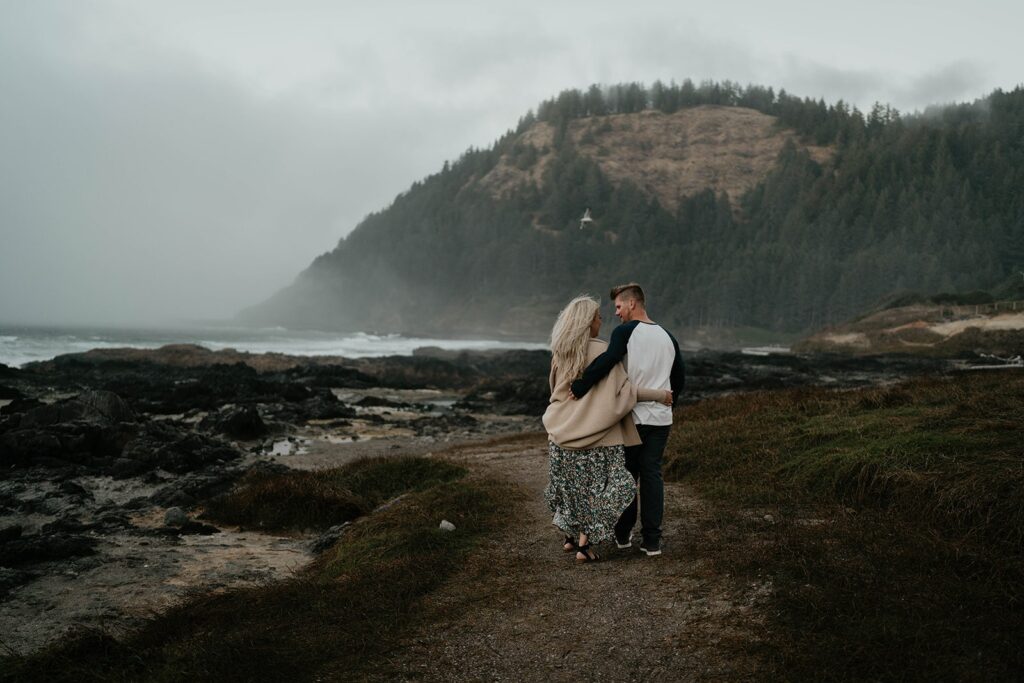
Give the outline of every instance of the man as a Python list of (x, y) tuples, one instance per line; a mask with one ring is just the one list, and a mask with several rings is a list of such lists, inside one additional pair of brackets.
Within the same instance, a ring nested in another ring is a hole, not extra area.
[[(661, 468), (662, 457), (672, 424), (672, 409), (678, 401), (684, 387), (685, 375), (679, 347), (673, 336), (650, 319), (647, 313), (644, 291), (637, 283), (631, 283), (612, 288), (610, 295), (614, 302), (616, 314), (622, 322), (612, 333), (607, 350), (595, 359), (584, 371), (582, 377), (571, 384), (571, 391), (576, 398), (582, 397), (621, 360), (633, 385), (659, 389), (672, 389), (673, 407), (653, 402), (638, 402), (633, 411), (633, 418), (643, 444), (626, 448), (626, 467), (639, 484), (640, 512), (642, 536), (641, 550), (648, 556), (660, 555), (664, 498), (664, 489)], [(615, 527), (616, 542), (619, 548), (631, 547), (631, 533), (637, 518), (637, 499), (635, 495), (630, 505), (622, 514)]]

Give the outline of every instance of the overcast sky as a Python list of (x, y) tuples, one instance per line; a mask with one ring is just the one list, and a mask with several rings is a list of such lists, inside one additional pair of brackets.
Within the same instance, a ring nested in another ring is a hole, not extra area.
[(1024, 81), (1022, 2), (779, 1), (653, 2), (380, 2), (219, 0), (0, 0), (0, 322), (149, 324), (224, 318), (286, 286), (316, 255), (329, 250), (369, 212), (384, 208), (396, 194), (471, 146), (488, 146), (530, 108), (564, 88), (625, 81), (728, 79), (773, 86), (803, 96), (843, 99), (865, 108), (880, 100), (907, 112), (934, 103), (968, 100)]

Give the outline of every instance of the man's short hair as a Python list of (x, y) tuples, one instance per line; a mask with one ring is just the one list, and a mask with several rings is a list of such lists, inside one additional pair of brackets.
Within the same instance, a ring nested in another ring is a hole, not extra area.
[(610, 292), (610, 297), (612, 301), (621, 296), (628, 299), (632, 299), (636, 301), (642, 306), (646, 307), (644, 292), (640, 285), (634, 282), (613, 287)]

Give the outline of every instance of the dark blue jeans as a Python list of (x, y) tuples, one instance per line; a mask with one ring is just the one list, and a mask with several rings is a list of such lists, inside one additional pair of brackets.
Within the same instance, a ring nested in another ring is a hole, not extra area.
[[(671, 426), (636, 425), (643, 444), (636, 446), (630, 446), (625, 449), (625, 466), (639, 484), (640, 514), (641, 519), (642, 539), (645, 545), (659, 546), (661, 538), (664, 502), (664, 488), (661, 468), (663, 452), (666, 446)], [(616, 538), (624, 539), (628, 537), (636, 523), (637, 517), (638, 500), (636, 496), (620, 517), (615, 527)]]

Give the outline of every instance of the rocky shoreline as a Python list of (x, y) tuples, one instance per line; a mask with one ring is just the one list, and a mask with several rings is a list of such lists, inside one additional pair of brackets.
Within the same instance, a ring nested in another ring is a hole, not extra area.
[[(309, 561), (318, 545), (317, 535), (271, 535), (256, 529), (219, 528), (202, 519), (203, 503), (224, 493), (253, 468), (319, 468), (337, 466), (366, 455), (427, 453), (449, 443), (476, 440), (497, 434), (541, 430), (539, 418), (547, 402), (548, 353), (541, 351), (455, 352), (424, 348), (413, 355), (372, 359), (308, 358), (208, 350), (198, 346), (174, 345), (155, 350), (108, 349), (68, 355), (17, 369), (0, 366), (0, 628), (2, 645), (16, 652), (32, 651), (76, 624), (119, 631), (190, 593), (277, 579)], [(949, 360), (906, 357), (861, 358), (785, 355), (754, 356), (708, 352), (687, 357), (687, 402), (722, 393), (810, 385), (853, 387), (954, 370)]]

